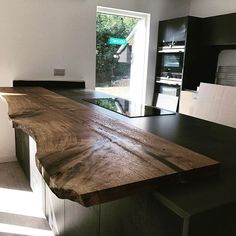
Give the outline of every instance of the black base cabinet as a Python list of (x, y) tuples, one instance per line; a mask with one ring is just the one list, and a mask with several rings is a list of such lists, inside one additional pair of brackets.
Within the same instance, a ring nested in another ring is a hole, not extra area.
[(226, 205), (220, 207), (214, 208), (206, 212), (201, 212), (196, 214), (190, 218), (188, 229), (188, 234), (186, 235), (197, 236), (201, 235), (218, 236), (235, 236), (236, 234), (236, 228), (235, 224), (236, 214), (236, 204), (234, 203), (230, 203), (228, 204), (224, 204)]
[[(170, 203), (163, 202), (159, 194), (149, 193), (131, 196), (126, 198), (95, 206), (86, 208), (75, 202), (70, 201), (57, 198), (47, 186), (46, 189), (46, 215), (50, 225), (55, 235), (70, 236), (157, 236), (224, 236), (222, 235), (232, 236), (236, 236), (235, 218), (236, 220), (236, 203), (228, 204), (202, 212), (197, 212), (191, 215), (177, 208)], [(231, 216), (229, 221), (229, 215)]]
[(142, 236), (153, 236), (157, 235), (164, 236), (169, 236), (173, 235), (180, 236), (182, 235), (182, 219), (160, 203), (155, 197), (152, 192), (144, 194), (136, 195), (101, 205), (101, 216), (100, 220), (101, 224), (100, 229), (100, 235), (107, 236), (133, 235)]
[(152, 193), (137, 195), (95, 206), (86, 208), (75, 202), (70, 201), (57, 198), (47, 186), (46, 207), (46, 216), (55, 235), (72, 236), (128, 236), (132, 235), (139, 236), (182, 236), (183, 221), (180, 217), (164, 206), (158, 201)]
[(16, 156), (19, 163), (28, 180), (30, 181), (30, 170), (29, 151), (29, 136), (19, 129), (15, 129), (15, 138), (16, 152)]
[(95, 206), (87, 208), (82, 206), (79, 204), (75, 202), (73, 202), (69, 200), (64, 200), (65, 206), (65, 222), (64, 235), (67, 236), (88, 236), (92, 235), (96, 236), (100, 235), (100, 206)]

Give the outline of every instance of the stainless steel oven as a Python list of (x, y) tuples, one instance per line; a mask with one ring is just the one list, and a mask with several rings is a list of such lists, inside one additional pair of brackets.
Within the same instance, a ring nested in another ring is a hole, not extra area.
[(184, 53), (185, 47), (182, 45), (172, 45), (172, 44), (168, 46), (158, 47), (157, 65), (156, 84), (155, 83), (154, 105), (158, 107), (173, 111), (178, 111), (178, 102), (180, 94), (182, 82), (182, 78), (184, 58)]
[(170, 46), (168, 47), (163, 47), (159, 48), (158, 53), (159, 54), (157, 64), (158, 66), (157, 71), (160, 72), (156, 75), (160, 78), (158, 79), (165, 78), (163, 79), (177, 80), (181, 80), (182, 78), (183, 67), (184, 59), (184, 46)]

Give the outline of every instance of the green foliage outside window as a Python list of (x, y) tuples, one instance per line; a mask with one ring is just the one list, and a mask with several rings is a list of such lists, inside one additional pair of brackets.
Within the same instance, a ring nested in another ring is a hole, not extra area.
[(118, 75), (117, 78), (121, 78), (124, 75), (129, 75), (130, 71), (130, 67), (122, 63), (118, 63), (118, 59), (113, 57), (116, 53), (120, 46), (118, 45), (109, 45), (108, 42), (109, 37), (122, 38), (127, 38), (127, 37), (133, 29), (136, 24), (138, 20), (134, 18), (119, 16), (97, 13), (96, 32), (97, 43), (96, 50), (97, 55), (96, 56), (96, 87), (110, 86), (112, 80), (116, 79), (114, 73)]
[(95, 101), (94, 104), (98, 105), (105, 108), (109, 109), (109, 110), (117, 112), (117, 108), (115, 102), (116, 101), (112, 98), (106, 98), (102, 99), (102, 98), (100, 99)]

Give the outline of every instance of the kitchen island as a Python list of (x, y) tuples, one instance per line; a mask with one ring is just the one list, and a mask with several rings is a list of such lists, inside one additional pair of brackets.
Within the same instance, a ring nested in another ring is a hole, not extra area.
[[(64, 171), (71, 175), (63, 175), (58, 169), (67, 167), (63, 164), (64, 155), (59, 154), (65, 151), (64, 142), (55, 143), (44, 145), (37, 144), (37, 151), (41, 148), (46, 155), (40, 156), (40, 152), (37, 153), (36, 163), (47, 184), (60, 197), (67, 198), (88, 206), (97, 205), (89, 208), (79, 207), (77, 213), (69, 214), (78, 204), (69, 200), (54, 200), (63, 201), (64, 207), (64, 224), (62, 232), (66, 235), (77, 235), (72, 233), (71, 229), (79, 229), (78, 235), (155, 235), (212, 235), (198, 225), (202, 223), (207, 223), (210, 219), (228, 222), (223, 226), (223, 230), (229, 230), (230, 221), (226, 220), (214, 212), (232, 211), (235, 198), (233, 189), (235, 177), (234, 171), (229, 171), (228, 167), (234, 168), (235, 145), (236, 129), (229, 128), (178, 114), (174, 116), (156, 117), (148, 117), (131, 119), (97, 107), (87, 104), (97, 111), (101, 111), (107, 115), (102, 117), (106, 120), (100, 119), (100, 114), (94, 117), (94, 112), (88, 113), (87, 107), (81, 106), (86, 111), (84, 116), (80, 113), (79, 123), (83, 124), (91, 120), (103, 120), (103, 123), (95, 126), (99, 132), (104, 134), (104, 126), (110, 125), (108, 133), (111, 141), (116, 144), (122, 142), (125, 133), (129, 134), (121, 145), (128, 148), (132, 146), (135, 151), (135, 157), (145, 156), (145, 161), (133, 167), (134, 159), (122, 166), (122, 170), (128, 166), (128, 170), (137, 173), (134, 168), (139, 168), (139, 172), (129, 184), (120, 181), (130, 179), (130, 173), (125, 178), (119, 177), (118, 182), (111, 182), (114, 186), (106, 187), (109, 191), (103, 192), (104, 188), (91, 195), (82, 196), (69, 191), (58, 191), (57, 186), (66, 186), (74, 176), (74, 158), (72, 158), (72, 166)], [(162, 152), (168, 147), (168, 152), (172, 149), (171, 156), (175, 156), (175, 150), (186, 158), (192, 158), (191, 163), (184, 161), (187, 165), (181, 168), (174, 161), (174, 171), (169, 165), (165, 172), (170, 177), (164, 179), (165, 186), (157, 179), (162, 175), (156, 174), (156, 170), (152, 172), (149, 165), (145, 165), (146, 162), (155, 166), (152, 159), (144, 151), (143, 147), (152, 147), (148, 151), (160, 153), (160, 149), (155, 147), (156, 142), (161, 142)], [(23, 130), (36, 139), (33, 126), (29, 128), (27, 118), (38, 117), (46, 109), (38, 104), (32, 114), (32, 100), (27, 102), (24, 112), (17, 110), (17, 104), (12, 117), (15, 127)], [(57, 92), (84, 103), (81, 98), (94, 96), (94, 92), (66, 90)], [(62, 113), (55, 111), (53, 106), (49, 106), (53, 110), (55, 118), (50, 125), (55, 129), (50, 135), (54, 136), (58, 126), (66, 131), (67, 124), (56, 123), (60, 120)], [(55, 100), (61, 110), (68, 109), (65, 105), (64, 100), (57, 95), (46, 93), (44, 99)], [(8, 93), (8, 99), (14, 99), (13, 93), (17, 91), (21, 95), (26, 94), (30, 89), (6, 91), (1, 88), (1, 92)], [(213, 160), (223, 162), (219, 177), (206, 178), (206, 176), (216, 172), (219, 163)], [(69, 102), (74, 105), (69, 107), (69, 114), (72, 118), (77, 112), (77, 103)], [(205, 179), (190, 181), (193, 177), (197, 176), (195, 170), (197, 169)], [(121, 140), (109, 133), (115, 130), (121, 130)], [(62, 138), (71, 137), (68, 133), (57, 132)], [(79, 187), (79, 194), (81, 186), (74, 178), (73, 186)], [(123, 121), (140, 128), (130, 127)], [(35, 100), (42, 101), (35, 93)], [(130, 137), (135, 138), (135, 143), (130, 141)], [(58, 152), (52, 151), (55, 144)], [(44, 119), (45, 124), (52, 119)], [(212, 231), (217, 226), (207, 228)], [(41, 116), (40, 120), (36, 120), (38, 125), (42, 120)], [(175, 175), (181, 178), (171, 179)], [(76, 140), (76, 145), (72, 146), (73, 152), (77, 144)], [(71, 122), (79, 122), (71, 118)], [(167, 227), (170, 223), (174, 228)], [(120, 153), (126, 157), (126, 152)], [(114, 126), (114, 119), (118, 122)], [(114, 149), (107, 148), (110, 152)], [(48, 189), (49, 194), (54, 194)], [(69, 158), (73, 155), (69, 152)], [(88, 176), (94, 175), (88, 172)], [(113, 201), (121, 197), (125, 198)], [(97, 141), (97, 134), (94, 139)], [(147, 132), (142, 132), (139, 128)], [(154, 191), (149, 190), (158, 188)], [(87, 229), (90, 233), (86, 234)], [(217, 229), (216, 233), (221, 232)]]

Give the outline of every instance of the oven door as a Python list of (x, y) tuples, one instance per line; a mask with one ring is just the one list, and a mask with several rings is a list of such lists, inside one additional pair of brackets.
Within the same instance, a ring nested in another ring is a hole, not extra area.
[(180, 92), (181, 88), (180, 84), (174, 83), (164, 83), (158, 82), (157, 85), (157, 89), (156, 106), (157, 107), (168, 110), (176, 112), (178, 109), (178, 105)]
[(160, 76), (164, 76), (173, 77), (173, 78), (175, 77), (171, 75), (174, 74), (182, 74), (183, 64), (184, 57), (184, 53), (182, 52), (163, 52), (161, 53), (160, 54), (160, 60), (158, 63), (160, 67)]

